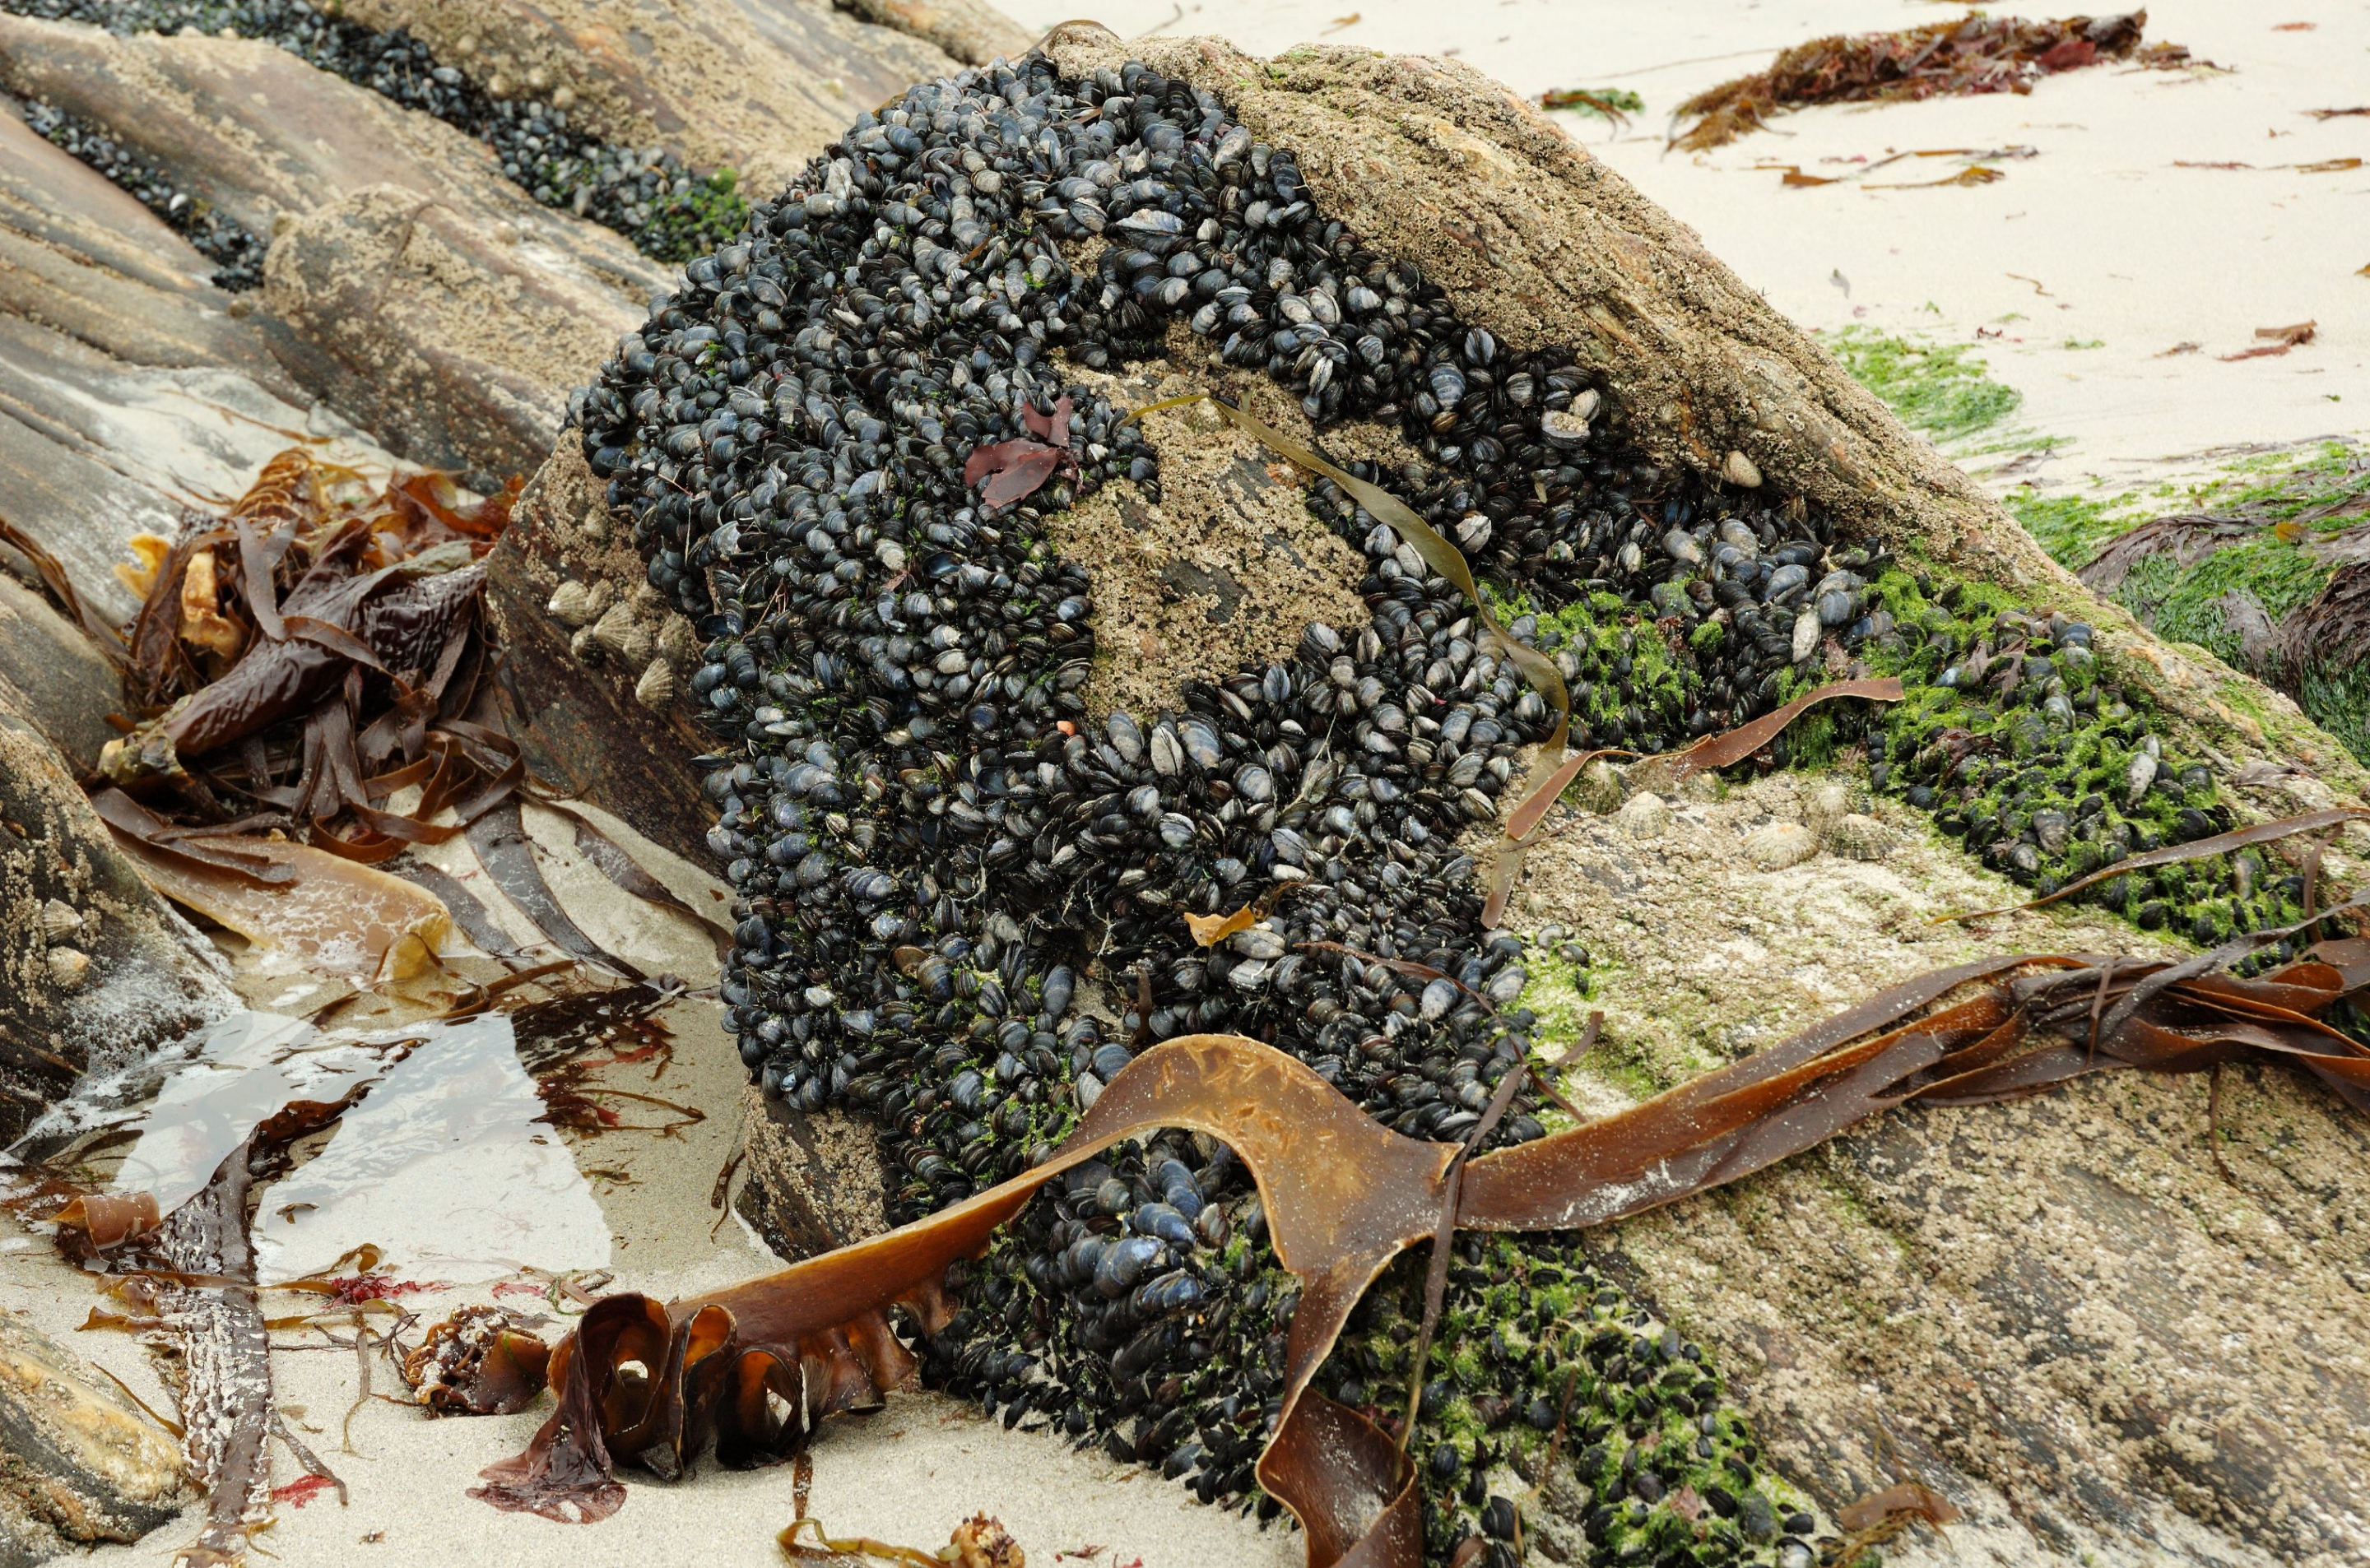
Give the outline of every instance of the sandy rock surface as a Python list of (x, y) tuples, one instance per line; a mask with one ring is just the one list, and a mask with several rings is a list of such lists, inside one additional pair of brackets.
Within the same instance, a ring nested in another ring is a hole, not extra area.
[(503, 95), (547, 94), (614, 141), (638, 146), (663, 143), (697, 167), (730, 164), (760, 193), (787, 182), (857, 115), (920, 79), (956, 70), (958, 64), (923, 28), (869, 26), (886, 18), (846, 14), (823, 0), (743, 0), (704, 6), (683, 0), (635, 5), (625, 0), (564, 0), (536, 5), (507, 0), (357, 0), (345, 8), (351, 18), (379, 29), (405, 28)]

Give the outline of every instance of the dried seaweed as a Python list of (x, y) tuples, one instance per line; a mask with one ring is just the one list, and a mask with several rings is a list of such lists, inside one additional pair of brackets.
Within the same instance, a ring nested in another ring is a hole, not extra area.
[(732, 925), (701, 911), (673, 893), (589, 816), (563, 801), (535, 792), (531, 796), (539, 805), (566, 816), (573, 827), (576, 851), (617, 887), (634, 896), (680, 912), (705, 927), (717, 941), (719, 958), (735, 939)]
[[(1280, 1261), (1304, 1283), (1288, 1336), (1277, 1426), (1255, 1470), (1260, 1484), (1303, 1520), (1311, 1567), (1410, 1568), (1421, 1560), (1421, 1518), (1411, 1465), (1382, 1427), (1307, 1387), (1359, 1298), (1397, 1253), (1437, 1233), (1448, 1204), (1458, 1229), (1521, 1230), (1596, 1226), (1739, 1178), (1908, 1100), (1966, 1104), (2021, 1097), (2092, 1070), (2205, 1071), (2226, 1061), (2285, 1059), (2317, 1073), (2361, 1108), (2370, 1109), (2370, 1049), (2329, 1027), (2321, 1016), (2370, 984), (2370, 943), (2334, 944), (2255, 980), (2219, 971), (2274, 932), (2182, 965), (2084, 956), (2005, 956), (1957, 966), (1896, 986), (1772, 1047), (1591, 1125), (1467, 1161), (1461, 1146), (1417, 1142), (1382, 1127), (1296, 1059), (1238, 1036), (1190, 1036), (1151, 1048), (1113, 1079), (1069, 1140), (1033, 1170), (925, 1219), (739, 1287), (669, 1305), (631, 1294), (603, 1299), (552, 1355), (558, 1407), (523, 1455), (489, 1469), (477, 1495), (500, 1506), (569, 1520), (607, 1516), (625, 1501), (612, 1467), (622, 1457), (674, 1477), (711, 1441), (726, 1466), (769, 1462), (801, 1448), (823, 1415), (874, 1402), (913, 1367), (884, 1315), (896, 1308), (933, 1333), (950, 1313), (940, 1282), (949, 1263), (975, 1253), (1042, 1184), (1125, 1138), (1162, 1127), (1205, 1132), (1232, 1147), (1255, 1178)], [(2111, 1001), (2092, 1040), (2082, 1043), (2101, 995)], [(790, 1402), (788, 1419), (771, 1416), (767, 1391)]]
[(404, 1356), (400, 1371), (420, 1403), (432, 1414), (509, 1414), (527, 1408), (546, 1386), (549, 1348), (519, 1320), (498, 1307), (466, 1307), (431, 1328), (421, 1345)]
[(1675, 119), (1692, 123), (1672, 136), (1672, 145), (1690, 151), (1709, 150), (1762, 127), (1771, 116), (1789, 109), (1843, 102), (1911, 101), (1934, 97), (2028, 92), (2040, 77), (2110, 61), (2134, 61), (2156, 68), (2186, 64), (2189, 51), (2176, 45), (2142, 46), (2146, 12), (2048, 21), (1988, 17), (1971, 11), (1965, 17), (1890, 32), (1827, 36), (1785, 50), (1762, 72), (1720, 84), (1680, 105)]
[[(275, 457), (218, 526), (199, 529), (163, 551), (129, 636), (128, 695), (144, 721), (104, 750), (99, 768), (111, 782), (157, 801), (178, 795), (174, 816), (221, 826), (223, 795), (242, 795), (313, 828), (314, 841), (352, 859), (385, 860), (410, 842), (436, 841), (456, 830), (428, 824), (449, 803), (466, 818), (523, 774), (507, 738), (466, 725), (485, 649), (477, 612), (485, 553), (507, 521), (510, 493), (468, 508), (442, 475), (404, 475), (373, 497), (355, 474), (295, 450)], [(388, 813), (377, 802), (413, 783), (425, 786), (420, 808), (409, 816)]]

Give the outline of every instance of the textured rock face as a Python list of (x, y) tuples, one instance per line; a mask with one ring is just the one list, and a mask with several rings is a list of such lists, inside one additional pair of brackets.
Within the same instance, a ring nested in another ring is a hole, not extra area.
[(0, 16), (0, 49), (7, 85), (100, 126), (158, 161), (254, 234), (277, 237), (267, 258), (263, 339), (285, 378), (416, 464), (457, 469), (481, 488), (534, 469), (565, 413), (566, 395), (666, 276), (606, 229), (539, 206), (502, 177), (483, 143), (313, 68), (269, 43), (190, 35), (119, 38), (92, 29)]
[(2096, 599), (2046, 556), (2001, 506), (1900, 423), (1835, 361), (1703, 248), (1699, 239), (1503, 86), (1453, 60), (1388, 55), (1340, 46), (1302, 46), (1272, 61), (1256, 61), (1218, 39), (1155, 37), (1126, 43), (1091, 22), (1057, 27), (1047, 47), (1067, 74), (1138, 61), (1219, 93), (1256, 139), (1294, 150), (1314, 200), (1380, 253), (1409, 260), (1455, 295), (1465, 316), (1513, 342), (1566, 343), (1600, 374), (1639, 444), (1658, 461), (1711, 475), (1731, 471), (1731, 452), (1776, 495), (1804, 495), (1852, 531), (2045, 601), (2099, 627), (2100, 652), (2164, 710), (2176, 735), (2229, 754), (2256, 758), (2271, 751), (2358, 795), (2370, 787), (2370, 774), (2287, 698), (2238, 676), (2225, 665), (2147, 637), (2125, 612)]
[(235, 1003), (229, 989), (199, 953), (197, 936), (166, 908), (122, 855), (43, 737), (26, 720), (0, 706), (0, 1139), (11, 1140), (84, 1070), (123, 1064), (160, 1043), (227, 1012)]
[[(2225, 1084), (2226, 1185), (2204, 1139), (2204, 1085), (2123, 1077), (2012, 1106), (1904, 1113), (1723, 1192), (1633, 1221), (1594, 1239), (1602, 1262), (1717, 1360), (1780, 1469), (1832, 1510), (1900, 1480), (1938, 1485), (1971, 1515), (1954, 1535), (1960, 1562), (2330, 1563), (2358, 1558), (2368, 1468), (2348, 1436), (2365, 1402), (2364, 1271), (2349, 1193), (2370, 1160), (2361, 1124), (2327, 1094), (2272, 1070)], [(1154, 61), (1226, 94), (1258, 134), (1300, 151), (1324, 204), (1380, 252), (1411, 256), (1511, 341), (1591, 340), (1644, 436), (1685, 461), (1691, 429), (1715, 469), (1733, 441), (1752, 451), (1767, 484), (1826, 498), (1867, 533), (1934, 520), (1933, 552), (1968, 573), (2004, 577), (2088, 614), (2091, 603), (1958, 475), (1943, 467), (1661, 214), (1479, 79), (1450, 66), (1313, 52), (1270, 68), (1195, 41), (1159, 45)], [(1535, 980), (1541, 1057), (1559, 1057), (1593, 1008), (1608, 1013), (1607, 1041), (1565, 1085), (1584, 1110), (1600, 1114), (1766, 1043), (1904, 977), (1981, 954), (2176, 950), (2098, 911), (2042, 911), (1967, 929), (1931, 918), (2019, 897), (1914, 814), (1868, 805), (1848, 770), (1834, 795), (1789, 774), (1719, 797), (1711, 785), (1625, 812), (1617, 788), (1598, 819), (1559, 813), (1511, 925), (1543, 956), (1575, 938), (1595, 956), (1587, 996)], [(1093, 565), (1099, 692), (1142, 714), (1158, 710), (1181, 672), (1172, 612), (1127, 553), (1154, 524), (1117, 486), (1056, 526), (1064, 555)], [(2249, 683), (2125, 630), (2120, 670), (2161, 694), (2169, 725), (2239, 755), (2309, 756), (2341, 789), (2358, 780), (2340, 750)], [(1221, 427), (1165, 414), (1147, 422), (1161, 456), (1160, 518), (1193, 520), (1288, 491), (1283, 475), (1244, 471)], [(748, 1201), (799, 1251), (849, 1175), (769, 1125)], [(2327, 803), (2326, 784), (2249, 786), (2238, 798), (2253, 817)], [(1745, 841), (1779, 822), (1796, 844), (1757, 865)], [(1892, 1562), (1952, 1561), (1930, 1538), (1887, 1546)], [(1072, 70), (1148, 51), (1059, 46)], [(1351, 429), (1327, 437), (1338, 458), (1380, 457)], [(1810, 446), (1792, 441), (1817, 410), (1836, 428)], [(1227, 576), (1297, 578), (1243, 555)], [(1753, 423), (1754, 389), (1766, 390), (1778, 431)], [(1455, 237), (1481, 227), (1496, 268)], [(1355, 571), (1314, 591), (1354, 592)], [(1692, 407), (1700, 429), (1662, 422)]]
[(857, 114), (914, 81), (945, 74), (957, 66), (928, 30), (869, 26), (817, 0), (737, 0), (723, 6), (672, 0), (635, 4), (614, 0), (352, 0), (344, 14), (374, 28), (404, 27), (500, 95), (566, 93), (560, 102), (617, 143), (669, 145), (696, 168), (729, 164), (762, 191), (779, 186)]
[(657, 681), (680, 681), (697, 667), (696, 638), (687, 621), (668, 615), (646, 585), (639, 561), (606, 506), (571, 432), (522, 492), (508, 531), (489, 561), (487, 601), (506, 653), (499, 686), (510, 731), (525, 748), (531, 773), (619, 815), (651, 840), (706, 866), (714, 857), (705, 837), (716, 816), (682, 760), (709, 744), (671, 692), (658, 700)]
[(195, 495), (237, 495), (271, 454), (307, 436), (346, 435), (345, 456), (372, 454), (282, 361), (305, 359), (302, 349), (207, 282), (210, 267), (188, 244), (109, 181), (36, 135), (16, 117), (0, 113), (0, 513), (55, 556), (93, 613), (114, 624), (129, 619), (138, 601), (111, 573), (133, 533), (173, 533)]
[(27, 1565), (47, 1561), (76, 1547), (135, 1539), (176, 1516), (186, 1500), (179, 1459), (171, 1439), (109, 1384), (49, 1339), (10, 1316), (0, 1315), (0, 1442), (5, 1442), (8, 1462), (0, 1472), (0, 1562)]
[[(2370, 1320), (2355, 1185), (2370, 1149), (2360, 1117), (2294, 1075), (2247, 1069), (2222, 1090), (2224, 1181), (2207, 1140), (2207, 1085), (2130, 1076), (2085, 1082), (2019, 1105), (1901, 1112), (1748, 1182), (1612, 1228), (1594, 1239), (1607, 1265), (1716, 1354), (1782, 1466), (1832, 1507), (1914, 1475), (1952, 1495), (1971, 1518), (1954, 1532), (1962, 1562), (2027, 1562), (2040, 1553), (2107, 1563), (2344, 1562), (2361, 1551), (2364, 1471), (2347, 1444), (2370, 1396), (2370, 1364), (2358, 1352)], [(1570, 1036), (1586, 1008), (1605, 1012), (1607, 1043), (1571, 1082), (1583, 1107), (1603, 1110), (1765, 1045), (1888, 984), (1985, 953), (2028, 951), (2179, 952), (2096, 911), (2032, 911), (1967, 928), (1929, 923), (1932, 915), (2002, 902), (2002, 885), (1908, 813), (1885, 805), (1896, 847), (1872, 862), (1825, 850), (1764, 870), (1746, 853), (1755, 834), (1821, 820), (1815, 781), (1782, 774), (1732, 791), (1681, 790), (1663, 832), (1645, 843), (1622, 829), (1620, 810), (1570, 816), (1533, 855), (1534, 878), (1511, 923), (1548, 949), (1577, 940), (1605, 977), (1585, 1002), (1551, 979), (1532, 992), (1555, 1036)]]
[(13, 712), (40, 734), (56, 750), (71, 773), (95, 771), (100, 749), (118, 734), (105, 720), (122, 704), (118, 673), (81, 629), (65, 620), (43, 599), (0, 570), (0, 712)]

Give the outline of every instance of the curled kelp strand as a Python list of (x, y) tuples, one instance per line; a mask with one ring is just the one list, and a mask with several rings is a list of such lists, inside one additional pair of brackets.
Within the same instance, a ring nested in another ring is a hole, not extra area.
[(82, 628), (103, 656), (121, 670), (129, 663), (126, 646), (121, 634), (91, 612), (77, 592), (63, 564), (29, 534), (0, 517), (0, 543), (22, 555), (62, 610)]
[[(1151, 1047), (1114, 1077), (1065, 1144), (1032, 1170), (924, 1219), (728, 1290), (667, 1305), (632, 1295), (602, 1299), (552, 1356), (559, 1406), (524, 1454), (490, 1469), (477, 1497), (566, 1519), (606, 1516), (625, 1501), (611, 1467), (622, 1456), (673, 1475), (712, 1438), (724, 1462), (761, 1462), (799, 1449), (822, 1416), (876, 1400), (911, 1368), (882, 1314), (900, 1308), (931, 1333), (950, 1310), (939, 1283), (949, 1263), (976, 1253), (1043, 1184), (1122, 1139), (1161, 1127), (1206, 1133), (1233, 1148), (1255, 1180), (1280, 1261), (1304, 1285), (1287, 1338), (1279, 1420), (1254, 1473), (1305, 1524), (1310, 1567), (1416, 1568), (1422, 1535), (1412, 1466), (1382, 1427), (1306, 1387), (1360, 1297), (1398, 1253), (1443, 1229), (1550, 1230), (1605, 1223), (1741, 1177), (1912, 1098), (1950, 1104), (2019, 1097), (2090, 1070), (2201, 1071), (2233, 1059), (2292, 1059), (2345, 1090), (2370, 1091), (2370, 1049), (2330, 1029), (2320, 1017), (2370, 979), (2310, 958), (2252, 980), (2194, 967), (2137, 961), (2114, 970), (2124, 995), (2159, 973), (2163, 982), (2103, 1020), (2094, 1054), (2076, 1044), (2089, 1015), (2100, 961), (2054, 954), (1981, 959), (1905, 981), (1766, 1049), (1603, 1120), (1486, 1155), (1405, 1138), (1374, 1122), (1302, 1062), (1239, 1036), (1189, 1036)], [(767, 1422), (751, 1391), (788, 1385), (801, 1413), (799, 1427)], [(655, 1370), (646, 1385), (620, 1380), (628, 1363)]]

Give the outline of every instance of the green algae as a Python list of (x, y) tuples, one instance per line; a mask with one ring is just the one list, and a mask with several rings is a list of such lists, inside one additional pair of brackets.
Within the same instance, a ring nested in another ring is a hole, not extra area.
[(733, 167), (724, 165), (704, 177), (689, 180), (688, 189), (665, 195), (650, 221), (636, 235), (638, 246), (656, 260), (681, 263), (711, 253), (743, 232), (748, 224), (748, 203), (739, 190), (739, 175)]
[(1906, 424), (1938, 441), (1961, 441), (2001, 423), (2021, 405), (2021, 393), (1992, 377), (1987, 366), (1970, 346), (1908, 338), (1857, 326), (1820, 335), (1823, 343), (1858, 382), (1887, 404)]
[(2125, 495), (2101, 499), (2074, 496), (2043, 496), (2029, 488), (2009, 493), (2003, 500), (2008, 509), (2054, 559), (2076, 571), (2094, 558), (2103, 545), (2145, 521), (2149, 514), (2136, 498)]
[(2248, 602), (2273, 625), (2302, 606), (2327, 586), (2333, 568), (2267, 529), (2253, 538), (2217, 551), (2185, 568), (2165, 555), (2145, 559), (2132, 569), (2114, 597), (2164, 639), (2201, 645), (2238, 669), (2261, 668), (2265, 663), (2245, 643), (2231, 621), (2233, 607), (2225, 601), (2234, 595)]
[[(1807, 1536), (1810, 1506), (1800, 1492), (1763, 1468), (1763, 1456), (1712, 1358), (1592, 1267), (1577, 1233), (1514, 1238), (1464, 1235), (1455, 1242), (1441, 1320), (1427, 1363), (1411, 1451), (1423, 1494), (1427, 1561), (1448, 1561), (1462, 1539), (1478, 1531), (1494, 1498), (1530, 1514), (1536, 1494), (1561, 1476), (1583, 1490), (1579, 1523), (1595, 1562), (1769, 1563), (1788, 1526)], [(1317, 1383), (1328, 1395), (1387, 1421), (1407, 1408), (1409, 1364), (1421, 1321), (1425, 1255), (1420, 1248), (1398, 1261), (1360, 1305)]]

